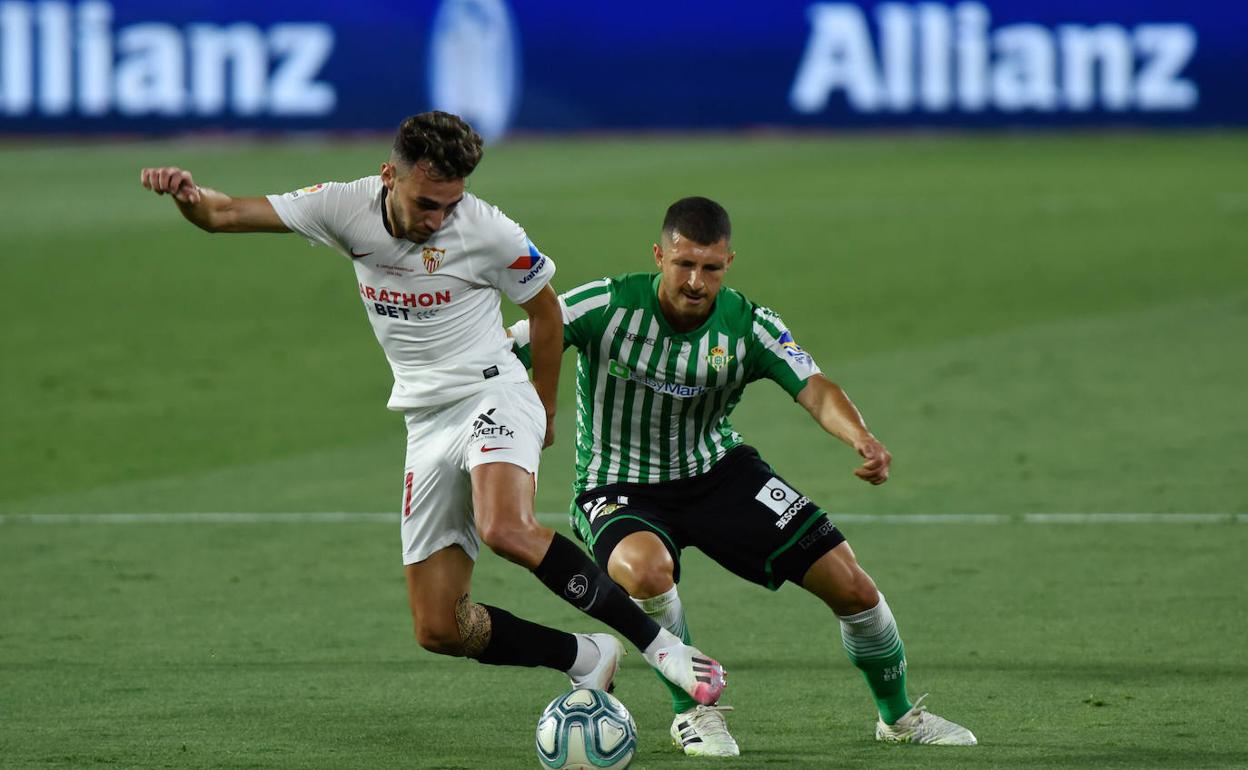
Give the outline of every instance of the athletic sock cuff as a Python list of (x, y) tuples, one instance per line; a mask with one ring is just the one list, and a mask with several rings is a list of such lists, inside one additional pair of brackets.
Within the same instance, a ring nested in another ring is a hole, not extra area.
[(489, 605), (482, 605), (490, 617), (491, 635), (488, 644), (477, 657), (478, 662), (489, 665), (542, 666), (565, 672), (574, 665), (578, 650), (578, 641), (574, 635), (522, 619), (503, 609)]
[(639, 649), (644, 649), (652, 642), (662, 627), (639, 609), (622, 589), (580, 549), (566, 537), (555, 533), (549, 549), (533, 573), (547, 588), (581, 611), (603, 622), (624, 636)]
[(633, 601), (647, 614), (652, 616), (661, 614), (670, 606), (675, 603), (679, 602), (678, 587), (674, 586), (666, 592), (646, 599), (638, 599), (634, 598)]
[(586, 554), (566, 537), (556, 532), (548, 549), (540, 563), (533, 571), (534, 575), (545, 583), (567, 577), (572, 573), (598, 572), (598, 570)]
[(842, 633), (842, 642), (848, 654), (855, 660), (885, 659), (904, 654), (894, 617), (884, 597), (881, 593), (877, 606), (863, 612), (848, 616), (839, 616)]
[(879, 593), (879, 600), (876, 606), (862, 612), (846, 616), (837, 616), (844, 632), (857, 637), (874, 637), (896, 627), (895, 621), (884, 595)]

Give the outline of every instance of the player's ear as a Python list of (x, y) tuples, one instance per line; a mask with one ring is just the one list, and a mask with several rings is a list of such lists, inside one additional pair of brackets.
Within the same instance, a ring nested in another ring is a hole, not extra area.
[(732, 264), (735, 257), (735, 251), (731, 251), (728, 255), (725, 265), (725, 272), (730, 268)]
[(395, 179), (395, 167), (392, 163), (386, 162), (382, 162), (380, 170), (380, 175), (384, 185), (392, 192)]
[(662, 259), (663, 255), (662, 250), (659, 244), (655, 243), (653, 246), (653, 250), (655, 261), (656, 266), (661, 268), (662, 264)]

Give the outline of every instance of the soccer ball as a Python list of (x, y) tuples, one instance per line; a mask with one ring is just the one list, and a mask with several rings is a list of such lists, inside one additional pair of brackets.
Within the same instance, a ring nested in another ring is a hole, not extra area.
[(636, 727), (631, 715), (619, 700), (602, 690), (577, 689), (558, 696), (546, 708), (539, 719), (536, 732), (536, 745), (538, 757), (543, 767), (553, 770), (622, 770), (631, 764), (636, 748)]

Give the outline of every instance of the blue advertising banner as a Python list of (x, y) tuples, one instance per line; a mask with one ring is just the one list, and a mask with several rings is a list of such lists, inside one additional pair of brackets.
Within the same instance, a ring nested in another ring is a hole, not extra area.
[(762, 7), (752, 2), (635, 0), (626, 4), (525, 0), (373, 0), (367, 3), (273, 0), (264, 3), (128, 0), (0, 0), (0, 133), (159, 133), (192, 130), (387, 130), (408, 114), (437, 107), (466, 116), (490, 139), (511, 130), (562, 131), (931, 126), (1124, 125), (1248, 125), (1248, 4), (1110, 0), (1094, 3), (1065, 0), (964, 0), (960, 2), (818, 2), (787, 0)]

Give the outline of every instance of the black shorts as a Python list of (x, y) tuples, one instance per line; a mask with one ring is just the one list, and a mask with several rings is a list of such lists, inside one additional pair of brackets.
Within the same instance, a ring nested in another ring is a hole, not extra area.
[(680, 581), (680, 552), (687, 547), (695, 547), (738, 576), (776, 591), (785, 580), (799, 584), (810, 566), (845, 539), (820, 508), (777, 476), (752, 447), (743, 445), (731, 449), (709, 472), (685, 479), (646, 484), (615, 483), (591, 489), (577, 496), (572, 514), (575, 532), (588, 546), (598, 564), (605, 569), (611, 552), (625, 536), (638, 531), (654, 531), (666, 545), (675, 563), (675, 580)]

